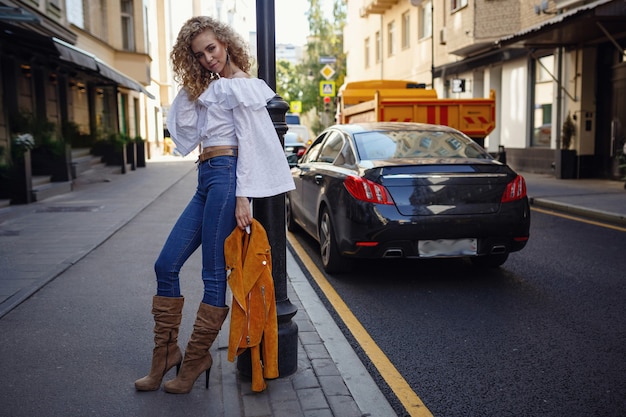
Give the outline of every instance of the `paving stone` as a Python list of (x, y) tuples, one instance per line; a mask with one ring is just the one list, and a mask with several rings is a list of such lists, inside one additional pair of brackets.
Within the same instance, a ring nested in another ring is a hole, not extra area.
[(297, 394), (302, 408), (305, 412), (308, 410), (314, 410), (328, 408), (329, 406), (321, 388), (309, 388), (297, 390)]
[(311, 362), (315, 373), (318, 377), (323, 376), (330, 376), (341, 375), (335, 363), (332, 359), (312, 359)]
[(343, 379), (340, 375), (335, 376), (317, 376), (321, 387), (327, 397), (332, 396), (350, 396), (350, 393)]

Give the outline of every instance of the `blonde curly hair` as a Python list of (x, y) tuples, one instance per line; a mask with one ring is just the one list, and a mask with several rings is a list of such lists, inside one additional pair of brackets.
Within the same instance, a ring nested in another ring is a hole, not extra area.
[(211, 30), (218, 40), (228, 47), (228, 54), (231, 61), (244, 72), (248, 73), (251, 66), (251, 61), (247, 46), (242, 37), (226, 24), (207, 16), (192, 17), (185, 22), (179, 32), (171, 53), (174, 75), (174, 80), (183, 86), (192, 100), (197, 99), (213, 80), (218, 79), (219, 75), (205, 69), (194, 55), (191, 49), (191, 42), (195, 37), (206, 30)]

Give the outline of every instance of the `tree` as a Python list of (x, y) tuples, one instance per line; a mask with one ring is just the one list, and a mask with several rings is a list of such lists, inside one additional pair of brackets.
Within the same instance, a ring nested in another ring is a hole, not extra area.
[[(309, 25), (309, 35), (305, 57), (301, 63), (294, 65), (284, 61), (279, 62), (277, 66), (277, 93), (287, 101), (294, 100), (302, 100), (302, 113), (312, 111), (319, 116), (323, 111), (324, 107), (323, 100), (319, 93), (320, 82), (324, 79), (320, 72), (325, 64), (320, 61), (320, 57), (330, 57), (335, 58), (335, 63), (330, 64), (335, 71), (333, 78), (337, 91), (343, 83), (345, 76), (345, 55), (343, 51), (343, 29), (345, 25), (346, 13), (344, 0), (334, 0), (333, 11), (333, 20), (329, 21), (324, 14), (321, 0), (310, 0), (310, 8), (307, 14)], [(334, 114), (320, 116), (309, 126), (316, 134), (334, 121)]]

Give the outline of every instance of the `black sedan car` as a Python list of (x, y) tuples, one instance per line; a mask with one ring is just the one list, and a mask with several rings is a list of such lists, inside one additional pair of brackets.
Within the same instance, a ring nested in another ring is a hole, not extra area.
[(486, 150), (459, 131), (445, 126), (411, 123), (378, 122), (331, 126), (319, 135), (291, 171), (296, 185), (286, 198), (287, 226), (290, 231), (304, 230), (319, 241), (323, 267), (328, 272), (340, 272), (349, 268), (351, 258), (413, 258), (468, 257), (478, 266), (498, 267), (506, 261), (510, 253), (524, 249), (529, 237), (530, 215), (525, 180), (509, 167), (495, 160)]

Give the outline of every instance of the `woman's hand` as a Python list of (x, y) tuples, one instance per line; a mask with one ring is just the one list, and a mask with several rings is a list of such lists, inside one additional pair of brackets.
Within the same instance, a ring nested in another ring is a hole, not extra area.
[(235, 215), (238, 227), (243, 230), (247, 226), (252, 223), (252, 215), (251, 210), (250, 203), (247, 197), (236, 197), (236, 202)]

